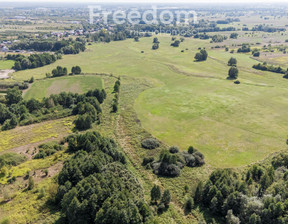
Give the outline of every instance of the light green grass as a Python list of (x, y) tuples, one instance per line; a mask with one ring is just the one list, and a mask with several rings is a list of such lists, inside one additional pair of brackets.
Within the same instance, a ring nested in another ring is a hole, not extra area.
[(103, 88), (103, 80), (100, 78), (96, 76), (92, 75), (81, 75), (79, 76), (71, 76), (47, 79), (35, 82), (29, 90), (25, 93), (24, 97), (25, 99), (29, 99), (33, 98), (42, 99), (43, 97), (47, 97), (52, 94), (57, 94), (61, 92), (66, 92), (83, 93), (88, 91), (89, 90), (98, 88), (101, 89)]
[[(160, 43), (160, 49), (155, 51), (151, 50), (153, 38), (141, 38), (139, 43), (129, 40), (118, 42), (95, 44), (88, 47), (87, 51), (76, 55), (69, 55), (53, 64), (36, 69), (18, 72), (13, 75), (18, 79), (27, 79), (33, 76), (37, 78), (45, 77), (45, 72), (49, 72), (58, 65), (67, 66), (69, 70), (74, 65), (80, 65), (83, 72), (90, 73), (94, 72), (112, 73), (116, 75), (123, 75), (143, 78), (154, 84), (155, 88), (144, 91), (136, 101), (135, 108), (144, 128), (161, 140), (171, 145), (179, 145), (184, 151), (189, 145), (193, 145), (205, 154), (207, 163), (216, 167), (237, 167), (261, 160), (276, 151), (283, 150), (287, 135), (288, 118), (285, 113), (288, 105), (287, 94), (288, 82), (278, 74), (258, 71), (251, 68), (255, 61), (247, 54), (234, 54), (238, 61), (241, 85), (234, 85), (232, 81), (226, 80), (229, 67), (225, 64), (232, 55), (223, 49), (211, 50), (208, 40), (187, 39), (177, 48), (170, 47), (171, 37), (163, 36), (158, 36)], [(194, 56), (198, 47), (206, 47), (210, 57), (206, 62), (194, 62)], [(182, 53), (181, 50), (186, 48), (190, 49)], [(141, 54), (142, 49), (145, 53)]]
[(0, 70), (7, 69), (11, 69), (14, 64), (14, 61), (10, 60), (0, 60)]
[(72, 121), (76, 118), (73, 116), (69, 117), (56, 120), (53, 120), (31, 125), (26, 126), (18, 127), (14, 129), (6, 131), (0, 131), (0, 153), (6, 150), (27, 145), (28, 144), (35, 143), (43, 141), (47, 139), (53, 139), (61, 137), (61, 136), (70, 134), (73, 127)]

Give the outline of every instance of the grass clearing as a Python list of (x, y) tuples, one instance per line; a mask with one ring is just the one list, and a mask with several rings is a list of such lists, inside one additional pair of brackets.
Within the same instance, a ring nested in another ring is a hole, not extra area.
[(80, 75), (78, 76), (69, 76), (40, 80), (34, 83), (33, 84), (29, 90), (25, 92), (24, 97), (24, 99), (29, 99), (33, 98), (42, 99), (51, 95), (52, 94), (59, 94), (60, 92), (64, 92), (83, 93), (95, 88), (101, 89), (104, 87), (103, 84), (103, 80), (99, 77), (95, 75)]
[[(46, 178), (38, 184), (36, 186), (33, 190), (29, 191), (20, 191), (15, 194), (10, 202), (6, 202), (2, 203), (0, 210), (0, 221), (9, 220), (8, 224), (9, 223), (18, 223), (16, 224), (25, 223), (54, 223), (60, 216), (60, 212), (55, 212), (52, 208), (50, 211), (49, 203), (47, 207), (48, 191), (49, 186), (53, 185), (55, 181), (51, 178)], [(38, 198), (41, 187), (46, 190), (45, 196), (42, 198)]]
[(49, 139), (54, 139), (66, 135), (70, 133), (73, 126), (74, 115), (73, 117), (69, 117), (61, 119), (43, 122), (39, 124), (34, 124), (27, 126), (18, 127), (14, 129), (0, 132), (0, 153), (10, 149), (27, 145), (43, 141)]
[(10, 60), (0, 60), (0, 70), (9, 69), (11, 69), (14, 64), (14, 61)]

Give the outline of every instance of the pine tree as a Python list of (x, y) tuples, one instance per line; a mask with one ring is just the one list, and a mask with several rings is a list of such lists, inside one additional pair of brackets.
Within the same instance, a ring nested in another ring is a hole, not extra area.
[(156, 202), (161, 198), (161, 191), (159, 186), (156, 185), (155, 184), (151, 190), (150, 194), (151, 198), (151, 201)]
[(196, 203), (200, 203), (202, 200), (203, 190), (203, 186), (202, 182), (199, 182), (199, 184), (197, 186), (194, 197), (194, 200)]
[(169, 190), (165, 190), (163, 194), (161, 199), (161, 203), (165, 205), (165, 207), (169, 207), (169, 202), (170, 204), (171, 198), (170, 191)]
[(185, 204), (184, 209), (185, 207), (185, 212), (188, 213), (190, 213), (194, 206), (194, 200), (190, 197), (186, 200)]

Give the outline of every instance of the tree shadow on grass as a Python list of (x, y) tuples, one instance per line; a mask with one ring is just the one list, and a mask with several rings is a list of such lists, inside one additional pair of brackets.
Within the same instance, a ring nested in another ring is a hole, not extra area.
[(197, 209), (198, 207), (199, 211), (203, 214), (204, 219), (206, 223), (214, 223), (216, 220), (216, 223), (223, 224), (225, 223), (225, 219), (222, 217), (216, 215), (212, 215), (210, 211), (209, 211), (207, 207), (197, 204), (199, 205), (195, 206), (194, 211), (196, 207)]

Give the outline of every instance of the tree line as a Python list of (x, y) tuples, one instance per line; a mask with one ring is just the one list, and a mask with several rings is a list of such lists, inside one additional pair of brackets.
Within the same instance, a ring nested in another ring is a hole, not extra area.
[[(81, 130), (90, 128), (93, 122), (98, 121), (98, 116), (101, 112), (100, 103), (101, 105), (106, 97), (106, 91), (97, 89), (89, 91), (86, 94), (70, 93), (63, 92), (59, 94), (53, 94), (46, 98), (44, 98), (40, 101), (34, 98), (27, 100), (23, 100), (21, 92), (18, 87), (14, 87), (13, 89), (8, 89), (5, 98), (5, 103), (0, 103), (0, 125), (2, 130), (7, 130), (15, 128), (18, 125), (26, 125), (52, 119), (64, 117), (72, 115), (79, 115), (75, 122), (77, 129)], [(84, 118), (85, 122), (79, 122)]]
[(288, 73), (288, 69), (286, 70), (282, 68), (279, 66), (268, 65), (265, 61), (264, 63), (259, 63), (255, 65), (253, 65), (253, 68), (259, 70), (273, 72), (275, 73), (286, 74), (282, 77), (286, 78)]
[(112, 103), (112, 112), (115, 113), (118, 111), (119, 98), (120, 88), (121, 83), (120, 82), (120, 78), (118, 78), (118, 79), (115, 83), (113, 89), (114, 97)]
[[(51, 73), (46, 73), (46, 78), (57, 77), (65, 76), (68, 75), (68, 69), (66, 67), (58, 66), (54, 69), (53, 69)], [(71, 68), (71, 72), (70, 75), (77, 75), (81, 74), (82, 70), (80, 66), (74, 66)]]
[(81, 52), (81, 51), (85, 51), (85, 42), (81, 40), (74, 40), (71, 38), (67, 40), (56, 41), (52, 40), (42, 40), (44, 41), (36, 40), (27, 40), (15, 43), (9, 48), (12, 50), (23, 50), (44, 51), (51, 51), (56, 52), (62, 54), (77, 54)]
[(13, 69), (18, 70), (16, 71), (30, 69), (40, 67), (54, 63), (57, 60), (62, 58), (61, 54), (55, 54), (43, 53), (41, 54), (31, 54), (30, 56), (26, 56), (19, 54), (14, 55), (8, 54), (6, 57), (7, 60), (14, 60), (15, 62), (13, 68)]

